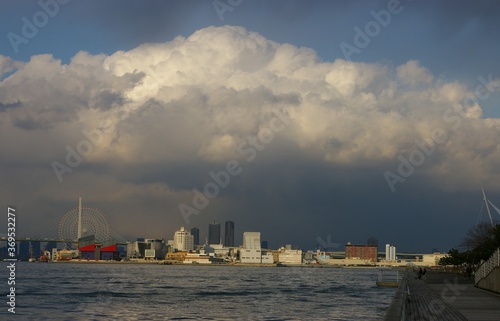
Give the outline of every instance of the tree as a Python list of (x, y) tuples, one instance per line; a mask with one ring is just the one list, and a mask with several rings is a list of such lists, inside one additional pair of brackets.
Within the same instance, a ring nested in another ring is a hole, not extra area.
[(461, 252), (457, 249), (451, 249), (448, 253), (448, 255), (440, 259), (438, 264), (446, 266), (449, 265), (457, 266), (461, 265), (467, 261), (467, 252)]
[(494, 252), (500, 245), (500, 223), (493, 226), (485, 222), (479, 223), (476, 227), (469, 229), (466, 236), (461, 244), (472, 253), (472, 258), (469, 259), (473, 261), (472, 263), (477, 262), (481, 260), (487, 260)]

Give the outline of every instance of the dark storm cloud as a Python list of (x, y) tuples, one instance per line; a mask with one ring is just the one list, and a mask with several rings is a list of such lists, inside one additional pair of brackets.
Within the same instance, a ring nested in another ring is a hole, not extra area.
[[(0, 131), (0, 146), (9, 152), (1, 154), (2, 174), (13, 186), (1, 185), (1, 192), (14, 202), (22, 202), (38, 224), (37, 201), (48, 211), (59, 201), (63, 213), (66, 205), (77, 200), (80, 195), (106, 212), (115, 229), (123, 235), (171, 237), (178, 227), (187, 224), (179, 209), (180, 204), (193, 204), (194, 189), (201, 191), (214, 180), (213, 174), (226, 170), (229, 162), (236, 161), (241, 169), (198, 214), (192, 214), (190, 225), (204, 228), (210, 220), (236, 220), (238, 231), (261, 230), (274, 247), (291, 242), (312, 249), (319, 238), (336, 242), (363, 242), (369, 236), (378, 236), (381, 242), (398, 243), (408, 248), (428, 249), (439, 243), (449, 247), (470, 224), (463, 205), (475, 197), (474, 191), (483, 181), (490, 190), (499, 190), (497, 172), (488, 170), (499, 166), (500, 154), (497, 144), (500, 128), (498, 119), (481, 119), (481, 101), (465, 104), (463, 100), (475, 93), (458, 81), (436, 80), (432, 72), (417, 61), (411, 60), (398, 65), (344, 61), (321, 62), (313, 50), (275, 42), (240, 27), (226, 26), (201, 29), (187, 38), (179, 37), (167, 43), (148, 44), (109, 55), (80, 52), (66, 64), (48, 55), (36, 56), (0, 83), (0, 102), (22, 102), (22, 107), (4, 109)], [(424, 157), (411, 174), (400, 172), (402, 158), (406, 161), (418, 152)], [(421, 150), (422, 143), (428, 148), (436, 128), (446, 132), (446, 139), (425, 155)], [(400, 176), (392, 192), (384, 175), (387, 171)], [(59, 180), (51, 166), (55, 161), (67, 167)], [(461, 219), (449, 232), (440, 234), (456, 216)], [(427, 241), (420, 239), (424, 230), (432, 234)], [(17, 162), (30, 166), (11, 165)]]

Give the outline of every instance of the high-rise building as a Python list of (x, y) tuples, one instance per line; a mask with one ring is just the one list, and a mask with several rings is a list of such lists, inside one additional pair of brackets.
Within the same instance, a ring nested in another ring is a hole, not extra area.
[(211, 244), (220, 244), (221, 240), (220, 235), (220, 223), (214, 222), (209, 224), (208, 243)]
[(261, 242), (261, 248), (264, 249), (269, 249), (268, 242), (269, 241), (264, 240), (262, 241)]
[(194, 244), (195, 246), (200, 245), (199, 240), (199, 229), (197, 227), (193, 227), (190, 232), (194, 239)]
[(176, 231), (174, 235), (174, 248), (178, 250), (179, 251), (188, 251), (193, 250), (193, 246), (194, 238), (184, 227), (181, 227), (180, 230)]
[(224, 245), (227, 247), (234, 247), (234, 222), (232, 221), (226, 221), (225, 224), (225, 234)]

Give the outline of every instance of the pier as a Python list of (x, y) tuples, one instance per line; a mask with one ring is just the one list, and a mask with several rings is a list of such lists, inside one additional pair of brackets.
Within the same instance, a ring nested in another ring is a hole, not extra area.
[(394, 269), (388, 269), (384, 270), (382, 269), (378, 271), (378, 276), (376, 284), (377, 286), (390, 287), (399, 287), (404, 276), (404, 270)]
[(424, 279), (415, 279), (416, 275), (413, 271), (409, 271), (401, 283), (389, 308), (384, 317), (385, 321), (415, 320), (436, 321), (450, 320), (457, 321), (465, 320), (482, 321), (488, 321), (499, 320), (500, 314), (500, 295), (495, 293), (476, 288), (473, 279), (466, 279), (461, 275), (454, 273), (429, 270)]

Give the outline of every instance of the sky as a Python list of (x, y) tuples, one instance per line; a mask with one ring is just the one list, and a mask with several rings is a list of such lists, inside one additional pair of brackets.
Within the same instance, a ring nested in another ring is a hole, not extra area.
[(468, 229), (487, 217), (482, 201), (481, 185), (492, 203), (500, 204), (500, 66), (499, 62), (500, 5), (495, 1), (262, 1), (239, 0), (194, 1), (93, 1), (44, 0), (0, 2), (0, 203), (17, 208), (18, 234), (55, 234), (66, 212), (77, 206), (80, 195), (85, 205), (96, 207), (104, 214), (110, 229), (130, 241), (138, 237), (171, 239), (180, 226), (200, 228), (200, 239), (206, 239), (210, 222), (235, 221), (236, 244), (241, 244), (243, 231), (258, 231), (273, 249), (289, 243), (304, 249), (331, 248), (342, 252), (346, 243), (365, 244), (369, 237), (377, 237), (381, 251), (386, 243), (394, 244), (400, 252), (426, 253), (436, 248), (443, 252), (459, 246)]

